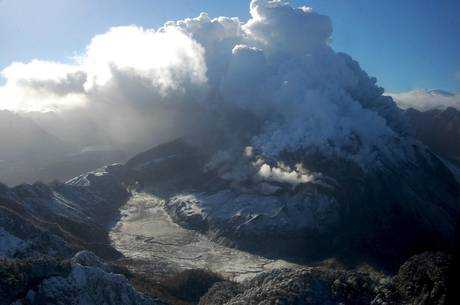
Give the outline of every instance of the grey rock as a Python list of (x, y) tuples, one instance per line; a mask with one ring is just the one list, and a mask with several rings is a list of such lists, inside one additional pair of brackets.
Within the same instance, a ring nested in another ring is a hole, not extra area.
[(10, 276), (2, 280), (6, 282), (7, 287), (1, 283), (0, 293), (2, 297), (0, 304), (19, 304), (40, 305), (44, 304), (53, 305), (59, 305), (63, 304), (72, 305), (165, 305), (165, 303), (137, 292), (123, 275), (112, 273), (107, 270), (105, 263), (93, 254), (88, 252), (81, 252), (72, 259), (70, 264), (50, 259), (27, 261), (13, 261), (5, 263), (6, 267), (0, 266), (3, 275)]
[(296, 270), (278, 270), (260, 275), (238, 287), (230, 284), (221, 284), (212, 288), (200, 301), (200, 305), (220, 304), (218, 305), (255, 304), (313, 305), (352, 304), (370, 304), (374, 298), (376, 286), (374, 282), (367, 275), (355, 272), (338, 271), (328, 270), (320, 268), (304, 268)]
[(447, 298), (449, 278), (448, 280), (449, 271), (453, 266), (452, 257), (443, 253), (424, 253), (413, 257), (403, 264), (400, 269), (394, 280), (395, 289), (404, 303), (411, 304), (426, 305), (430, 304), (435, 305), (442, 305), (447, 304)]
[(400, 269), (396, 276), (391, 277), (380, 274), (365, 273), (327, 268), (305, 268), (293, 270), (288, 269), (278, 270), (263, 274), (241, 284), (227, 282), (215, 284), (200, 300), (200, 305), (273, 304), (296, 305), (310, 305), (314, 304), (323, 305), (356, 305), (360, 304), (377, 305), (427, 305), (431, 304), (442, 305), (447, 304), (449, 270), (452, 266), (452, 258), (445, 254), (428, 252), (410, 258)]

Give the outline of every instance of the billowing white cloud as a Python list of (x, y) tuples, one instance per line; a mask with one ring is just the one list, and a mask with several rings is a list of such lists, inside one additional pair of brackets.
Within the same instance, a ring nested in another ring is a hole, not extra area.
[[(87, 48), (86, 53), (76, 59), (72, 65), (35, 60), (28, 63), (14, 63), (1, 72), (6, 81), (6, 85), (0, 88), (1, 108), (20, 111), (40, 110), (44, 111), (62, 107), (81, 106), (83, 103), (71, 103), (71, 95), (81, 95), (79, 99), (86, 99), (93, 103), (97, 103), (102, 95), (112, 98), (116, 95), (123, 94), (133, 86), (138, 90), (148, 92), (150, 102), (154, 103), (160, 100), (174, 98), (181, 101), (193, 90), (193, 86), (201, 88), (207, 83), (203, 48), (184, 33), (174, 28), (165, 28), (160, 31), (148, 30), (133, 26), (111, 28), (107, 33), (95, 36)], [(139, 96), (126, 96), (125, 104), (140, 103), (135, 99)]]
[(250, 7), (250, 11), (252, 18), (248, 23), (243, 26), (245, 30), (251, 38), (261, 43), (267, 51), (274, 52), (279, 52), (300, 55), (305, 55), (305, 53), (315, 51), (315, 49), (325, 47), (332, 33), (332, 24), (329, 17), (317, 14), (307, 7), (293, 8), (289, 1), (281, 0), (252, 0)]
[[(212, 19), (204, 13), (198, 17), (167, 23), (158, 30), (144, 29), (136, 26), (116, 27), (105, 33), (94, 37), (84, 53), (70, 65), (36, 61), (26, 64), (13, 64), (2, 72), (8, 82), (0, 90), (0, 108), (16, 110), (41, 110), (58, 109), (64, 117), (69, 108), (89, 120), (95, 121), (115, 141), (147, 141), (155, 137), (163, 139), (188, 133), (205, 120), (231, 116), (229, 109), (239, 109), (261, 126), (244, 145), (252, 145), (259, 155), (274, 156), (286, 150), (319, 149), (328, 153), (342, 153), (360, 158), (374, 150), (374, 146), (383, 146), (400, 132), (397, 118), (400, 113), (391, 98), (384, 97), (374, 78), (370, 78), (350, 56), (335, 52), (329, 45), (332, 29), (331, 20), (307, 7), (293, 8), (286, 0), (252, 0), (250, 7), (251, 19), (245, 23), (236, 18), (221, 17)], [(242, 115), (233, 128), (244, 126)], [(272, 168), (271, 176), (279, 176), (277, 170)]]
[(398, 106), (404, 109), (413, 108), (418, 110), (423, 111), (434, 109), (445, 109), (449, 107), (452, 107), (460, 110), (460, 95), (451, 93), (441, 90), (414, 90), (409, 92), (397, 93), (386, 93), (390, 96), (397, 102)]
[(273, 181), (283, 183), (287, 183), (295, 186), (296, 185), (310, 182), (314, 180), (314, 175), (307, 172), (306, 171), (301, 164), (297, 164), (294, 170), (287, 166), (283, 164), (278, 164), (278, 166), (271, 166), (264, 163), (260, 168), (258, 173), (259, 177), (267, 181)]
[[(175, 28), (165, 28), (158, 31), (148, 30), (134, 26), (112, 28), (107, 33), (95, 36), (87, 48), (86, 52), (74, 60), (73, 64), (65, 64), (35, 60), (28, 63), (14, 63), (2, 71), (2, 75), (6, 80), (6, 84), (0, 88), (0, 108), (20, 112), (38, 112), (57, 111), (55, 116), (32, 114), (35, 119), (52, 134), (68, 140), (84, 138), (76, 129), (83, 129), (87, 134), (90, 125), (95, 132), (88, 134), (85, 143), (95, 144), (93, 134), (99, 134), (104, 143), (120, 143), (124, 144), (142, 142), (146, 145), (150, 145), (155, 137), (153, 130), (160, 134), (156, 137), (158, 141), (166, 140), (168, 136), (177, 136), (175, 125), (180, 126), (175, 120), (182, 119), (175, 109), (179, 104), (200, 102), (207, 91), (206, 65), (203, 48), (185, 33)], [(67, 125), (71, 126), (79, 136), (73, 136)]]
[(79, 70), (79, 66), (44, 61), (34, 60), (28, 63), (14, 63), (1, 71), (2, 76), (6, 79), (6, 84), (0, 87), (0, 109), (4, 109), (18, 111), (24, 110), (31, 111), (48, 111), (60, 109), (67, 109), (87, 104), (86, 98), (83, 94), (83, 85), (85, 81), (85, 74)]
[(81, 60), (83, 69), (87, 72), (88, 80), (85, 86), (88, 91), (96, 86), (104, 86), (112, 79), (117, 72), (133, 74), (146, 81), (163, 95), (167, 95), (169, 90), (183, 90), (184, 85), (189, 83), (201, 85), (206, 82), (206, 65), (203, 58), (204, 50), (201, 46), (182, 32), (172, 27), (165, 28), (159, 31), (149, 30), (133, 26), (113, 28), (105, 34), (95, 36), (88, 47), (85, 55)]

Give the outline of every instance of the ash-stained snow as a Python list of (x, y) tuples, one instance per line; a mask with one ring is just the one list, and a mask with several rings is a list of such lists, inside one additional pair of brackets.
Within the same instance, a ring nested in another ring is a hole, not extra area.
[[(252, 277), (262, 272), (282, 267), (296, 266), (283, 260), (271, 260), (219, 245), (199, 233), (182, 228), (173, 222), (163, 209), (164, 202), (158, 198), (144, 193), (135, 193), (122, 211), (122, 217), (110, 233), (113, 246), (128, 258), (134, 261), (143, 262), (144, 266), (158, 264), (157, 270), (152, 270), (160, 275), (166, 270), (179, 270), (200, 268), (210, 270), (224, 275), (239, 281)], [(190, 212), (201, 213), (199, 209)], [(191, 207), (192, 211), (197, 207)]]
[(195, 219), (203, 221), (210, 219), (217, 223), (233, 223), (238, 225), (233, 230), (249, 231), (253, 233), (282, 232), (296, 232), (306, 229), (321, 231), (326, 225), (337, 221), (337, 201), (333, 198), (319, 193), (311, 194), (309, 198), (293, 197), (277, 195), (271, 195), (268, 190), (265, 194), (260, 190), (256, 193), (250, 191), (246, 192), (239, 190), (226, 189), (213, 194), (199, 193), (173, 196), (166, 204), (168, 211), (179, 218), (188, 221)]

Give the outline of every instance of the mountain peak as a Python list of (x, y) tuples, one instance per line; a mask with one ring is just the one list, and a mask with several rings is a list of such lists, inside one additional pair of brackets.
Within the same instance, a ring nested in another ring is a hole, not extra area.
[(445, 90), (439, 89), (429, 89), (431, 90), (427, 90), (427, 94), (428, 93), (433, 96), (451, 97), (455, 96), (456, 95), (452, 93)]

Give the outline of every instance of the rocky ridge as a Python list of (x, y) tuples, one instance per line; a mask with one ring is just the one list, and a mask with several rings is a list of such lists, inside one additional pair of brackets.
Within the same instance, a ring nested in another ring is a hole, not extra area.
[(161, 305), (165, 303), (136, 292), (127, 279), (122, 275), (114, 273), (109, 266), (92, 253), (83, 251), (76, 254), (71, 260), (63, 261), (45, 258), (20, 261), (9, 261), (1, 262), (0, 269), (2, 276), (0, 288), (1, 304), (27, 304), (31, 305), (50, 304), (114, 304), (125, 305), (129, 304), (138, 305)]
[(376, 305), (417, 304), (421, 305), (436, 304), (448, 304), (448, 271), (452, 264), (452, 258), (441, 253), (425, 253), (412, 258), (401, 267), (397, 275), (393, 278), (375, 274), (369, 274), (353, 271), (326, 269), (320, 267), (314, 268), (305, 268), (294, 270), (285, 269), (263, 274), (247, 282), (240, 284), (225, 282), (215, 284), (206, 295), (201, 298), (199, 305), (275, 304), (295, 305), (308, 304), (328, 305), (339, 304), (363, 304)]
[(72, 181), (66, 184), (58, 183), (49, 184), (37, 183), (31, 185), (25, 184), (12, 188), (0, 184), (0, 219), (1, 233), (6, 244), (0, 250), (3, 256), (11, 258), (22, 257), (33, 257), (37, 255), (46, 255), (68, 257), (75, 253), (79, 249), (90, 249), (105, 258), (111, 258), (119, 256), (116, 250), (111, 247), (108, 237), (107, 226), (117, 215), (119, 207), (128, 199), (128, 193), (108, 171), (113, 171), (115, 167), (110, 167), (85, 175), (85, 182)]

